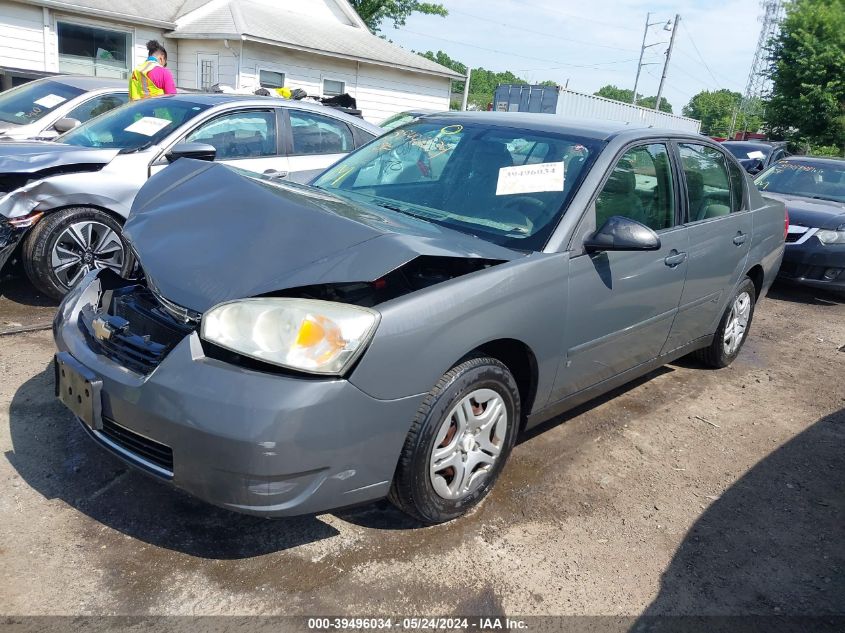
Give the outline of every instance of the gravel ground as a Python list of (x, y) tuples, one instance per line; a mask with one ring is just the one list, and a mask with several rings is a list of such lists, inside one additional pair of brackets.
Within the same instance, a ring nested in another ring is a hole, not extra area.
[[(0, 336), (0, 495), (0, 612), (6, 615), (155, 614), (469, 614), (486, 615), (595, 614), (637, 616), (644, 614), (845, 614), (845, 379), (845, 301), (789, 288), (778, 288), (759, 307), (750, 337), (738, 361), (728, 369), (710, 372), (685, 359), (550, 423), (521, 439), (491, 497), (468, 517), (443, 526), (421, 528), (384, 503), (335, 514), (271, 521), (236, 515), (206, 505), (131, 470), (93, 444), (52, 396), (52, 342), (48, 331)], [(41, 318), (44, 307), (11, 311), (0, 322)]]

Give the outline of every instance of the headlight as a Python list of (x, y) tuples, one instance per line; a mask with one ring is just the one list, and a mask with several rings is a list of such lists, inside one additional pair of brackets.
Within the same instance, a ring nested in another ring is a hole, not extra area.
[(816, 236), (822, 244), (828, 245), (835, 244), (845, 244), (845, 227), (839, 227), (839, 230), (831, 230), (821, 229), (816, 232)]
[(272, 364), (318, 374), (340, 374), (355, 361), (372, 337), (379, 321), (379, 313), (367, 308), (325, 301), (290, 298), (256, 298), (223, 303), (209, 310), (202, 318), (201, 337), (205, 340), (232, 351)]

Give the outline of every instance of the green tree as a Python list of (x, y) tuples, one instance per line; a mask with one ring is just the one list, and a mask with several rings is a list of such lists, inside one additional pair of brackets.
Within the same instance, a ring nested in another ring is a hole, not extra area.
[(382, 20), (392, 20), (394, 28), (404, 26), (407, 18), (414, 13), (420, 13), (430, 15), (448, 16), (448, 10), (440, 3), (421, 2), (417, 0), (350, 0), (351, 4), (361, 18), (373, 32), (379, 32)]
[[(737, 130), (742, 123), (738, 118), (734, 123), (734, 116), (738, 113), (742, 100), (741, 93), (723, 89), (711, 91), (705, 90), (695, 95), (682, 110), (683, 115), (689, 117), (702, 121), (701, 132), (711, 136), (727, 136), (730, 132), (733, 123)], [(745, 117), (745, 129), (756, 132), (761, 124), (760, 117)]]
[(766, 105), (767, 128), (774, 135), (804, 144), (836, 146), (845, 151), (845, 0), (795, 0), (787, 4), (787, 12), (779, 34), (772, 44), (770, 74), (772, 82), (772, 93)]
[[(610, 99), (627, 103), (631, 103), (633, 96), (633, 90), (629, 89), (620, 88), (614, 85), (605, 85), (593, 94), (595, 95)], [(654, 108), (656, 101), (656, 96), (645, 97), (638, 93), (637, 100), (637, 105), (647, 108)], [(664, 99), (661, 98), (660, 111), (672, 113), (672, 105)]]

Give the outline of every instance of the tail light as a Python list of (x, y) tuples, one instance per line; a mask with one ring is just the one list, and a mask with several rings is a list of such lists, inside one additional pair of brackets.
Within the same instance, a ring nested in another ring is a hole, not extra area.
[(788, 234), (789, 226), (790, 223), (789, 220), (789, 216), (788, 209), (785, 209), (785, 214), (784, 235), (784, 239), (785, 241)]

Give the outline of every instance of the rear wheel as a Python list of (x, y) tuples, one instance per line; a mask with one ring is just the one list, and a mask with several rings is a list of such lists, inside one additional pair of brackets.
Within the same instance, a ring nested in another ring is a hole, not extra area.
[(714, 368), (723, 368), (732, 363), (739, 353), (747, 337), (753, 317), (756, 299), (756, 289), (752, 281), (747, 278), (739, 285), (727, 307), (713, 341), (709, 347), (697, 352), (698, 358), (707, 365)]
[(508, 368), (494, 358), (476, 357), (461, 363), (445, 374), (425, 399), (410, 430), (403, 448), (390, 493), (390, 500), (403, 511), (426, 523), (441, 523), (462, 515), (486, 496), (496, 480), (515, 442), (520, 420), (520, 401), (516, 383)]
[(37, 289), (52, 297), (60, 299), (88, 272), (95, 269), (110, 269), (124, 277), (130, 272), (134, 264), (131, 252), (123, 238), (121, 224), (109, 214), (99, 209), (83, 207), (73, 207), (49, 214), (38, 223), (28, 235), (23, 244), (22, 259), (25, 272)]

